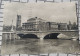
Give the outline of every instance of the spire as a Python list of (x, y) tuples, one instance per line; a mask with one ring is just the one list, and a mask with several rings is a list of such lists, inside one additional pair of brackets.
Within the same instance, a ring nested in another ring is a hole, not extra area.
[(11, 31), (15, 31), (13, 29), (13, 19), (12, 19), (11, 30)]

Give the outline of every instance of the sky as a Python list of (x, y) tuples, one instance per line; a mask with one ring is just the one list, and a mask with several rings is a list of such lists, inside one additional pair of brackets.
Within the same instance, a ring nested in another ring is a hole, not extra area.
[(13, 21), (13, 25), (17, 26), (16, 25), (17, 15), (21, 15), (21, 23), (28, 22), (26, 21), (30, 18), (37, 17), (43, 19), (47, 21), (61, 23), (69, 23), (70, 20), (72, 22), (70, 23), (76, 22), (77, 23), (76, 9), (76, 5), (75, 4), (77, 3), (73, 2), (67, 2), (53, 3), (48, 3), (50, 2), (46, 3), (21, 3), (15, 2), (17, 3), (11, 2), (13, 3), (5, 3), (4, 8), (4, 25), (11, 25), (12, 23), (12, 19)]

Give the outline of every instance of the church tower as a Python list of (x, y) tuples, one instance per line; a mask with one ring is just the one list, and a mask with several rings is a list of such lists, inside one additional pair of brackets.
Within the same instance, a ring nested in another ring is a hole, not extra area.
[(21, 15), (17, 15), (17, 19), (16, 26), (16, 30), (21, 30)]

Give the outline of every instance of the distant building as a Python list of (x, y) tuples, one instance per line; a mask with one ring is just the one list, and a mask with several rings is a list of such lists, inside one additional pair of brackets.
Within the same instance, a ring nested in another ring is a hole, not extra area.
[(43, 31), (54, 30), (58, 30), (58, 24), (54, 22), (47, 22), (44, 20), (40, 18), (34, 17), (36, 18), (31, 18), (27, 20), (27, 22), (22, 24), (22, 28), (23, 30), (32, 31)]
[[(3, 31), (11, 31), (12, 27), (12, 25), (6, 25), (8, 26), (3, 25)], [(15, 28), (17, 27), (13, 26), (13, 30), (17, 29)]]
[(58, 30), (58, 24), (55, 22), (49, 22), (45, 23), (47, 24), (47, 30)]
[(27, 22), (22, 24), (22, 30), (31, 31), (49, 31), (52, 30), (50, 31), (55, 30), (68, 30), (67, 23), (61, 23), (51, 22), (47, 22), (44, 20), (40, 18), (34, 17), (36, 18), (31, 18), (27, 20)]
[(51, 30), (58, 30), (58, 24), (55, 22), (51, 22), (50, 25)]
[(44, 28), (45, 24), (45, 21), (40, 18), (34, 17), (36, 18), (31, 18), (27, 20), (27, 22), (22, 24), (22, 28), (23, 30), (32, 31), (39, 31), (44, 30), (45, 26)]
[(17, 20), (16, 24), (17, 22), (16, 26), (16, 30), (21, 30), (21, 15), (17, 15)]
[(58, 29), (61, 30), (68, 30), (67, 23), (58, 23)]

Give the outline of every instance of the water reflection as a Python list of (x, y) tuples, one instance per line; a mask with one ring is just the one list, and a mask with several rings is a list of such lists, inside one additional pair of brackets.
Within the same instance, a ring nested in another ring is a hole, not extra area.
[[(21, 39), (23, 38), (19, 39), (15, 39), (13, 38), (12, 40), (8, 39), (4, 39), (6, 40), (3, 39), (7, 37), (6, 36), (3, 38), (2, 47), (2, 52), (1, 50), (2, 54), (19, 54), (20, 53), (25, 54), (26, 53), (31, 54), (44, 53), (80, 53), (80, 46), (79, 41), (75, 40), (77, 41), (70, 40), (66, 40), (56, 39), (41, 39), (43, 40), (32, 38), (25, 38)], [(16, 38), (18, 36), (13, 36)]]

